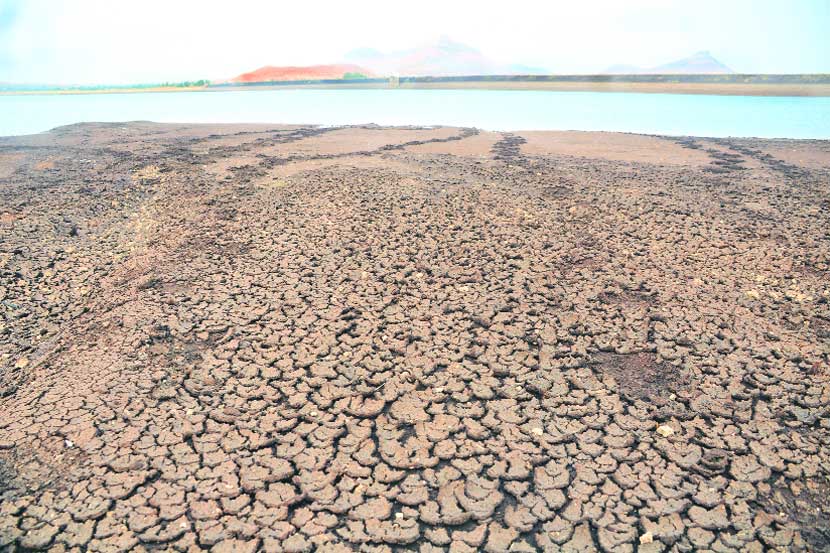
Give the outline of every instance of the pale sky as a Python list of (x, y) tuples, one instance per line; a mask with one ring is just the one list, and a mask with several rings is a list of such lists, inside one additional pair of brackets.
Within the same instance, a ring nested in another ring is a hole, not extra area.
[(720, 61), (738, 72), (830, 73), (830, 0), (609, 0), (539, 1), (365, 0), (214, 1), (206, 0), (0, 0), (0, 82), (66, 84), (114, 84), (225, 78), (265, 65), (305, 65), (341, 61), (347, 52), (360, 46), (388, 50), (409, 48), (444, 35), (478, 49), (496, 61), (545, 67), (555, 73), (587, 73), (601, 71), (614, 63), (649, 67), (686, 57), (699, 50), (709, 50)]

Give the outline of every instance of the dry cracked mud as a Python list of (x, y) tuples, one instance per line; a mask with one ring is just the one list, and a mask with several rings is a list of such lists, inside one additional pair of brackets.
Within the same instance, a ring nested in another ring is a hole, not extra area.
[(0, 139), (0, 549), (7, 551), (529, 552), (534, 551), (824, 551), (830, 543), (830, 142), (659, 137), (600, 133), (498, 133), (452, 128), (156, 125), (132, 123), (75, 125), (34, 136)]

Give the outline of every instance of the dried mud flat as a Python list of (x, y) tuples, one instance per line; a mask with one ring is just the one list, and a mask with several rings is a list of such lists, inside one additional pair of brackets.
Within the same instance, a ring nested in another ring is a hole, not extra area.
[(472, 129), (179, 126), (136, 123), (70, 125), (43, 135), (0, 139), (0, 545), (3, 551), (455, 551), (823, 551), (830, 542), (830, 190), (830, 143), (817, 141), (724, 140), (581, 133), (487, 133)]

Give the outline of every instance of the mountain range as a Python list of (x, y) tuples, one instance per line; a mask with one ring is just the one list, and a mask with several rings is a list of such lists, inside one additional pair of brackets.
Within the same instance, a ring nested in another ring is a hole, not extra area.
[[(371, 48), (360, 48), (346, 54), (344, 63), (308, 66), (268, 66), (234, 77), (230, 82), (245, 83), (256, 82), (354, 78), (381, 76), (432, 76), (437, 77), (454, 76), (501, 75), (545, 75), (553, 73), (545, 68), (497, 62), (473, 47), (453, 40), (445, 36), (435, 41), (408, 49), (386, 52)], [(700, 51), (689, 57), (654, 67), (646, 68), (630, 65), (615, 65), (605, 69), (604, 74), (730, 74), (735, 72), (716, 59), (707, 51)]]

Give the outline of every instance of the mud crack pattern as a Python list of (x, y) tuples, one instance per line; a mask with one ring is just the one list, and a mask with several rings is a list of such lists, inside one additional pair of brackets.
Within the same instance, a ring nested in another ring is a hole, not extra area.
[[(536, 551), (824, 551), (830, 537), (830, 370), (830, 248), (828, 195), (827, 142), (683, 139), (622, 135), (492, 133), (450, 128), (173, 126), (136, 123), (70, 126), (38, 136), (0, 139), (0, 550), (9, 551), (529, 552)], [(573, 143), (601, 139), (603, 146), (574, 156)]]

